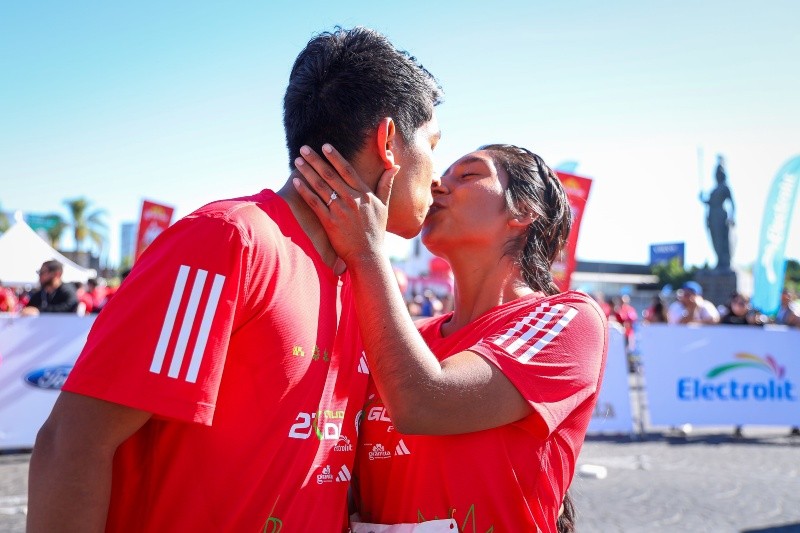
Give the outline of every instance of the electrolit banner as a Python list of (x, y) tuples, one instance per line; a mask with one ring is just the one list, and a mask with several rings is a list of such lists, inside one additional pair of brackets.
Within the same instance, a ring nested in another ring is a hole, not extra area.
[(793, 209), (797, 201), (798, 185), (800, 181), (800, 156), (796, 156), (784, 165), (776, 175), (766, 202), (761, 229), (759, 250), (754, 269), (754, 289), (752, 299), (753, 306), (765, 314), (774, 315), (780, 307), (780, 294), (783, 287), (785, 271), (785, 249), (790, 230)]
[(800, 331), (781, 328), (764, 328), (720, 325), (695, 327), (660, 325), (650, 325), (640, 328), (639, 345), (645, 370), (646, 392), (651, 424), (676, 426), (685, 423), (700, 425), (800, 425)]
[(566, 192), (572, 215), (572, 227), (561, 257), (555, 260), (551, 269), (554, 281), (561, 291), (569, 290), (572, 275), (575, 269), (576, 263), (575, 255), (582, 216), (587, 203), (592, 182), (592, 179), (558, 171), (556, 173)]

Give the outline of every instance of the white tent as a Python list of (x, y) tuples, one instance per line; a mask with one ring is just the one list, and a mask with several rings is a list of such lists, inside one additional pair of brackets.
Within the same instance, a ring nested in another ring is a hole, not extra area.
[(6, 286), (34, 285), (38, 284), (38, 276), (36, 272), (45, 261), (56, 259), (63, 264), (62, 281), (67, 282), (85, 282), (97, 275), (95, 270), (82, 267), (65, 257), (53, 248), (19, 217), (15, 217), (16, 223), (0, 236), (0, 280)]

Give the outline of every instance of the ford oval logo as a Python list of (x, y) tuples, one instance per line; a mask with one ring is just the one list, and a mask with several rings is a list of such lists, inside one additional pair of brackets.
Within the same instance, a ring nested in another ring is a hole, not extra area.
[(59, 365), (35, 370), (26, 375), (24, 379), (27, 384), (38, 388), (50, 390), (60, 390), (67, 378), (73, 365)]

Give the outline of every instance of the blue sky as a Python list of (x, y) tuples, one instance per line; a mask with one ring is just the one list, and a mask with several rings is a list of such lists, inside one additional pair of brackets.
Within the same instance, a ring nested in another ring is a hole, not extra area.
[[(626, 1), (518, 2), (280, 2), (6, 2), (0, 6), (0, 204), (5, 211), (64, 212), (63, 199), (84, 196), (108, 211), (112, 242), (111, 260), (118, 258), (119, 222), (136, 220), (142, 197), (174, 205), (180, 217), (210, 200), (281, 187), (288, 174), (281, 118), (282, 97), (293, 60), (313, 33), (339, 26), (367, 25), (386, 33), (398, 47), (410, 50), (441, 81), (447, 100), (437, 111), (444, 136), (437, 151), (440, 170), (462, 154), (488, 142), (510, 142), (532, 148), (553, 166), (568, 160), (578, 161), (578, 173), (594, 179), (578, 246), (578, 259), (646, 263), (650, 243), (686, 241), (689, 264), (714, 263), (697, 192), (711, 189), (714, 155), (724, 153), (737, 210), (737, 245), (733, 262), (746, 266), (755, 260), (762, 213), (771, 180), (784, 161), (800, 153), (800, 68), (800, 34), (797, 30), (800, 4), (789, 0), (757, 2), (716, 1), (655, 3)], [(800, 258), (800, 209), (794, 211), (788, 256)], [(704, 151), (701, 176), (698, 172), (698, 146)], [(392, 241), (394, 255), (405, 249), (401, 242)]]

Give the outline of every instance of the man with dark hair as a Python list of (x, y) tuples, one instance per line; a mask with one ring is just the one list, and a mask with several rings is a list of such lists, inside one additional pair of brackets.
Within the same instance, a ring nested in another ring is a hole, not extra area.
[[(348, 31), (339, 30), (321, 35), (311, 41), (298, 57), (291, 71), (289, 84), (284, 100), (284, 121), (290, 158), (290, 169), (299, 159), (301, 146), (307, 145), (319, 152), (324, 143), (329, 143), (356, 165), (367, 164), (368, 175), (375, 176), (375, 185), (381, 169), (390, 169), (395, 161), (403, 167), (392, 188), (392, 211), (389, 222), (389, 231), (407, 238), (417, 235), (427, 212), (430, 181), (433, 169), (425, 166), (431, 163), (431, 151), (439, 139), (440, 133), (433, 108), (441, 102), (442, 92), (433, 76), (412, 57), (404, 53), (378, 53), (395, 49), (386, 37), (364, 27)], [(291, 186), (282, 188), (281, 194), (295, 194)], [(373, 117), (382, 117), (376, 128)], [(308, 210), (303, 201), (303, 211)]]
[(72, 284), (62, 282), (63, 264), (56, 260), (50, 260), (43, 263), (38, 272), (40, 286), (39, 290), (32, 292), (26, 307), (22, 309), (21, 314), (28, 316), (34, 316), (40, 313), (76, 313), (78, 308), (78, 297)]
[[(365, 399), (368, 372), (355, 317), (350, 275), (343, 270), (321, 224), (292, 186), (302, 175), (294, 170), (282, 190), (208, 204), (170, 227), (140, 257), (127, 280), (100, 315), (52, 413), (38, 435), (30, 466), (28, 531), (233, 531), (340, 531), (346, 528), (346, 493), (356, 449), (356, 419)], [(434, 79), (413, 57), (395, 49), (385, 37), (367, 28), (322, 33), (310, 41), (293, 66), (284, 103), (287, 140), (292, 160), (304, 144), (318, 149), (332, 139), (349, 150), (355, 168), (375, 188), (380, 178), (395, 175), (389, 230), (404, 236), (416, 235), (432, 201), (433, 166), (432, 151), (440, 136), (433, 109), (442, 96)]]

